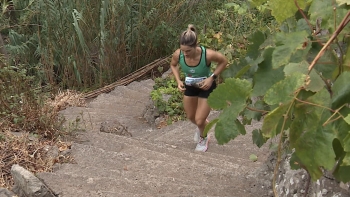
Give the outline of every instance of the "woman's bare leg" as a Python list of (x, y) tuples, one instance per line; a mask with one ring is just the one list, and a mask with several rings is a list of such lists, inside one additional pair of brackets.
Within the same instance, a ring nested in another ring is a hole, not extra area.
[(198, 127), (200, 131), (200, 134), (203, 138), (203, 132), (207, 123), (206, 120), (209, 114), (211, 109), (207, 102), (207, 98), (201, 98), (199, 97), (198, 99), (196, 112), (195, 115), (195, 123)]
[(184, 96), (183, 99), (184, 108), (186, 115), (187, 118), (194, 124), (196, 124), (196, 114), (198, 103), (198, 97), (192, 96)]

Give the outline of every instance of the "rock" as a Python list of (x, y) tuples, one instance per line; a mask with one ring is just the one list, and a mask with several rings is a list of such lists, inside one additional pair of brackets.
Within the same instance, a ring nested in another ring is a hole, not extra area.
[(123, 125), (119, 122), (116, 120), (115, 120), (111, 122), (107, 121), (101, 123), (100, 132), (110, 133), (118, 135), (132, 137), (132, 135), (129, 131), (128, 133), (127, 127)]
[(14, 183), (13, 192), (15, 193), (20, 197), (54, 197), (55, 195), (48, 189), (44, 183), (43, 183), (35, 176), (33, 174), (22, 167), (18, 165), (13, 165), (11, 169), (11, 174), (13, 178), (15, 185)]
[(143, 117), (150, 125), (155, 126), (155, 122), (156, 118), (160, 116), (160, 114), (158, 110), (155, 106), (153, 102), (151, 100), (150, 104), (147, 105), (145, 110), (143, 114)]
[(0, 188), (0, 197), (16, 197), (16, 194), (11, 191), (7, 190), (9, 189), (4, 188)]

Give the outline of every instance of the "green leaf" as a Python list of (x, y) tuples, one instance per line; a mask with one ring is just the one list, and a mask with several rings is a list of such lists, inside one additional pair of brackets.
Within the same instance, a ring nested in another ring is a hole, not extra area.
[(336, 155), (336, 159), (335, 157), (336, 160), (342, 159), (343, 156), (344, 158), (345, 152), (339, 139), (337, 138), (336, 137), (333, 141), (333, 149)]
[(276, 136), (277, 130), (279, 124), (279, 120), (284, 119), (284, 116), (290, 104), (289, 102), (289, 104), (281, 105), (269, 113), (268, 113), (264, 119), (262, 127), (262, 131), (261, 131), (264, 137), (269, 138)]
[(252, 135), (253, 143), (257, 145), (259, 148), (266, 143), (266, 140), (262, 134), (260, 130), (256, 129), (254, 129)]
[[(261, 112), (253, 111), (246, 108), (244, 114), (246, 118), (251, 119), (257, 120), (260, 121), (262, 114)], [(260, 100), (259, 100), (254, 103), (255, 104), (251, 104), (248, 106), (254, 109), (261, 110), (265, 110), (265, 105), (264, 101)]]
[(350, 114), (348, 115), (343, 119), (350, 125)]
[(296, 156), (295, 151), (291, 156), (290, 163), (291, 169), (296, 170), (300, 169), (301, 168), (302, 168), (300, 159)]
[(250, 0), (248, 1), (252, 3), (251, 4), (255, 6), (259, 6), (266, 2), (268, 0)]
[[(272, 1), (269, 1), (270, 6), (272, 11), (272, 14), (276, 19), (279, 23), (281, 23), (288, 18), (294, 16), (298, 10), (298, 9), (295, 4), (294, 1), (276, 0)], [(297, 2), (301, 9), (305, 9), (307, 4), (305, 0), (297, 0)]]
[(269, 147), (269, 150), (272, 152), (274, 152), (278, 151), (278, 143), (271, 143)]
[(333, 87), (332, 88), (333, 93), (332, 102), (332, 108), (335, 109), (336, 109), (342, 106), (343, 104), (348, 103), (350, 102), (350, 85), (349, 80), (350, 76), (350, 72), (343, 72), (334, 83)]
[(345, 183), (349, 182), (350, 180), (350, 175), (349, 170), (350, 172), (350, 166), (344, 166), (338, 165), (334, 171), (333, 174), (336, 179)]
[(344, 139), (344, 144), (343, 142), (344, 146), (344, 150), (347, 152), (350, 152), (350, 130), (349, 133)]
[(206, 136), (211, 128), (219, 121), (219, 119), (215, 119), (211, 121), (206, 125), (206, 126), (203, 132), (204, 136)]
[[(220, 145), (227, 143), (232, 139), (234, 139), (240, 134), (245, 133), (245, 129), (243, 125), (235, 118), (233, 117), (237, 117), (234, 115), (235, 113), (228, 109), (229, 110), (225, 110), (220, 114), (218, 122), (216, 123), (215, 132), (215, 136), (217, 140)], [(242, 129), (244, 129), (244, 132), (242, 132)]]
[[(345, 53), (344, 61), (343, 62), (343, 66), (348, 69), (350, 68), (350, 47), (347, 47), (347, 50), (343, 53)], [(346, 43), (350, 43), (350, 38), (348, 38)]]
[(336, 177), (336, 179), (345, 183), (350, 181), (350, 173), (347, 173), (350, 171), (349, 158), (349, 153), (346, 153), (343, 148), (338, 138), (333, 141), (333, 148), (336, 154), (336, 160), (340, 161), (339, 162), (336, 167), (333, 173), (334, 177)]
[(249, 97), (252, 90), (251, 87), (251, 83), (248, 81), (234, 78), (230, 78), (230, 79), (225, 80), (225, 82), (218, 85), (216, 89), (211, 93), (208, 99), (208, 103), (212, 108), (216, 109), (220, 109), (229, 108), (235, 110), (236, 116), (233, 117), (236, 117), (245, 107), (247, 98)]
[(246, 65), (246, 66), (242, 68), (242, 69), (238, 71), (236, 75), (235, 74), (234, 78), (241, 78), (246, 73), (250, 70), (251, 66), (252, 65)]
[(285, 33), (281, 32), (276, 34), (275, 39), (276, 45), (279, 44), (273, 52), (272, 57), (272, 62), (273, 68), (278, 68), (288, 63), (292, 55), (295, 54), (300, 48), (301, 50), (306, 49), (307, 51), (311, 48), (307, 46), (311, 44), (308, 37), (310, 35), (305, 31), (300, 31), (302, 32), (297, 32)]
[(290, 63), (285, 66), (284, 71), (285, 75), (288, 76), (289, 76), (295, 73), (296, 72), (304, 74), (307, 74), (309, 65), (306, 61), (302, 61), (304, 62), (296, 63)]
[(341, 5), (345, 4), (350, 5), (350, 2), (347, 0), (336, 0), (337, 4), (340, 5)]
[(245, 58), (242, 57), (242, 58), (237, 61), (236, 61), (222, 72), (221, 77), (224, 77), (222, 78), (227, 79), (235, 77), (246, 78), (250, 78), (251, 73), (247, 72), (246, 68), (250, 66), (249, 65)]
[(350, 153), (348, 153), (350, 152), (346, 153), (345, 158), (344, 156), (343, 163), (340, 165), (345, 166), (350, 166)]
[(302, 31), (311, 32), (311, 31), (310, 27), (304, 18), (303, 18), (299, 20), (298, 19), (297, 24), (296, 31)]
[(250, 160), (254, 162), (255, 162), (259, 159), (258, 158), (255, 154), (251, 154), (249, 157)]
[[(317, 92), (324, 88), (324, 82), (321, 77), (317, 74), (315, 70), (312, 70), (309, 76), (310, 78), (310, 79), (305, 88), (309, 91)], [(304, 61), (300, 63), (290, 63), (285, 66), (284, 71), (286, 75), (286, 76), (291, 75), (294, 73), (298, 72), (306, 75), (308, 73), (308, 69), (309, 65), (306, 61)]]
[(272, 105), (289, 102), (293, 100), (295, 95), (295, 91), (302, 87), (304, 85), (305, 75), (304, 75), (300, 73), (295, 73), (292, 75), (288, 76), (283, 80), (279, 82), (274, 85), (267, 91), (265, 96), (264, 99), (267, 104)]
[[(336, 8), (336, 14), (333, 13), (331, 18), (330, 18), (326, 21), (324, 23), (322, 19), (322, 25), (324, 25), (320, 28), (329, 30), (330, 33), (332, 33), (336, 31), (337, 26), (334, 25), (334, 21), (337, 21), (337, 25), (338, 24), (345, 18), (348, 13), (350, 7), (344, 4), (343, 5), (334, 7)], [(341, 32), (339, 32), (338, 38), (343, 38), (347, 36), (350, 30), (350, 26), (348, 25), (347, 24)], [(329, 34), (325, 37), (328, 39), (329, 38)]]
[(257, 31), (252, 34), (252, 35), (248, 37), (248, 41), (253, 44), (251, 44), (248, 46), (247, 55), (248, 56), (253, 59), (257, 59), (260, 53), (259, 50), (261, 45), (265, 42), (266, 38), (266, 36), (263, 32), (259, 31)]
[(265, 95), (266, 91), (275, 84), (275, 83), (284, 79), (283, 68), (273, 69), (272, 66), (272, 53), (274, 50), (274, 48), (267, 48), (264, 52), (263, 54), (264, 60), (262, 63), (260, 63), (257, 71), (254, 76), (254, 85), (253, 89), (252, 96), (256, 97)]
[(309, 173), (314, 181), (321, 177), (323, 174), (320, 167), (330, 170), (332, 169), (335, 163), (334, 159), (336, 156), (331, 147), (333, 146), (333, 141), (337, 135), (332, 131), (330, 125), (323, 126), (323, 122), (330, 117), (330, 112), (321, 107), (315, 105), (326, 106), (327, 108), (330, 99), (327, 90), (323, 89), (323, 90), (310, 97), (307, 102), (316, 104), (312, 105), (301, 103), (296, 104), (294, 110), (294, 119), (290, 127), (289, 133), (290, 137), (290, 144), (291, 148), (295, 148), (295, 153)]
[(333, 12), (334, 14), (333, 7), (333, 3), (332, 1), (324, 0), (313, 0), (310, 6), (309, 10), (310, 16), (310, 20), (312, 24), (316, 24), (316, 20), (319, 18), (322, 18), (322, 23), (324, 24), (331, 18), (333, 18)]
[[(338, 66), (337, 65), (337, 61), (338, 61), (336, 57), (331, 51), (328, 50), (324, 52), (324, 53), (315, 65), (314, 68), (318, 73), (322, 73), (322, 76), (327, 79), (331, 79), (333, 78), (333, 74), (336, 70)], [(307, 59), (311, 62), (318, 54), (320, 49), (321, 49), (318, 43), (314, 43), (311, 45), (313, 45), (309, 52), (309, 55)]]

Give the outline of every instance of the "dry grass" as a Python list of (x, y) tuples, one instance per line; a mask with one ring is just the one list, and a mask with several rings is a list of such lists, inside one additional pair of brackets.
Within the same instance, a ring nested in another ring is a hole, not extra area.
[[(70, 148), (72, 143), (65, 141), (61, 141), (60, 138), (49, 138), (19, 130), (15, 125), (8, 123), (5, 119), (0, 122), (0, 169), (1, 173), (0, 180), (0, 187), (4, 187), (10, 189), (14, 185), (10, 171), (13, 164), (18, 164), (33, 173), (44, 172), (50, 172), (56, 163), (72, 162), (74, 160), (66, 153)], [(47, 101), (45, 105), (42, 109), (43, 113), (51, 112), (47, 115), (51, 121), (56, 121), (59, 115), (59, 111), (71, 106), (84, 106), (85, 104), (80, 93), (68, 90), (64, 92), (60, 92), (51, 100)], [(49, 133), (56, 132), (61, 134), (63, 133), (67, 135), (68, 132), (53, 128), (48, 131), (38, 131), (38, 133)], [(37, 111), (33, 111), (33, 113), (37, 113)], [(34, 114), (29, 117), (36, 116)], [(46, 127), (47, 130), (50, 127)]]

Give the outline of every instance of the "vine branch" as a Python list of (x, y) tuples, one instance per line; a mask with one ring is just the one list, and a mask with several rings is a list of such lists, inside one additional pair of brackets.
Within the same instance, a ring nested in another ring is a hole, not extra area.
[(336, 110), (334, 110), (330, 108), (320, 105), (306, 101), (302, 100), (298, 98), (295, 98), (295, 100), (299, 101), (299, 102), (314, 106), (315, 106), (326, 109), (334, 113), (336, 113)]
[(251, 111), (260, 112), (264, 114), (269, 113), (269, 111), (257, 109), (255, 108), (253, 108), (246, 106), (247, 109)]
[(328, 41), (323, 47), (317, 55), (310, 65), (308, 69), (308, 76), (312, 70), (316, 64), (316, 63), (324, 53), (328, 47), (334, 40), (348, 23), (349, 23), (350, 19), (350, 10), (343, 19), (342, 21), (336, 30), (332, 35), (330, 39)]
[[(315, 35), (317, 34), (317, 32), (313, 32), (313, 27), (312, 25), (303, 11), (300, 7), (297, 1), (298, 0), (294, 0), (294, 2), (296, 6), (298, 9), (298, 10), (301, 14), (307, 23), (313, 35)], [(316, 38), (316, 39), (318, 43), (322, 46), (323, 45), (320, 40), (321, 39), (317, 38), (317, 35)]]

